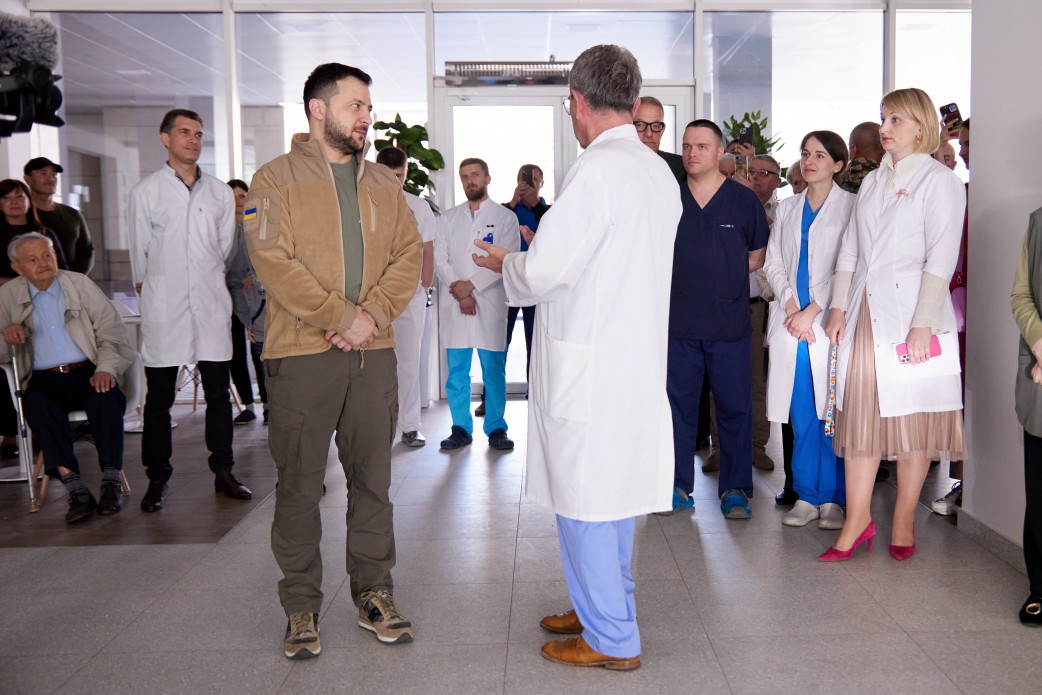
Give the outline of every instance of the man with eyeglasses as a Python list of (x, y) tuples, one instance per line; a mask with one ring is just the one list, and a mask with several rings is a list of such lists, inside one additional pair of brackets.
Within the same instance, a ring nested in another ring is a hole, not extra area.
[(640, 105), (634, 115), (633, 124), (636, 129), (641, 142), (650, 148), (666, 161), (678, 183), (683, 183), (686, 179), (686, 174), (681, 156), (673, 153), (661, 151), (660, 146), (665, 129), (664, 114), (664, 107), (661, 101), (654, 97), (643, 95), (640, 99)]

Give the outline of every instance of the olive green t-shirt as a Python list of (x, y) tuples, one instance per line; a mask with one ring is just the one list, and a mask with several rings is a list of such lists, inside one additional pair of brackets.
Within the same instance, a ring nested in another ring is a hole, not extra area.
[(357, 171), (357, 160), (353, 157), (349, 163), (341, 164), (331, 164), (336, 186), (340, 211), (343, 241), (345, 273), (345, 297), (352, 302), (358, 304), (362, 281), (364, 248), (362, 238), (356, 179)]

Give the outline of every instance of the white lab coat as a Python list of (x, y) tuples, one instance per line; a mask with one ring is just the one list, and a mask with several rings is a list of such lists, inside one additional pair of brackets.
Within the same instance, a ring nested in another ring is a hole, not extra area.
[[(422, 395), (420, 385), (420, 361), (424, 352), (422, 342), (428, 313), (426, 305), (427, 295), (421, 279), (416, 292), (405, 309), (393, 322), (397, 363), (399, 406), (399, 424), (403, 432), (420, 430), (420, 416)], [(416, 218), (423, 243), (435, 241), (436, 220), (428, 203), (414, 194), (403, 191), (407, 203)]]
[(169, 166), (165, 166), (143, 179), (131, 191), (128, 211), (130, 250), (133, 282), (142, 284), (140, 303), (143, 362), (148, 367), (178, 366), (199, 361), (228, 361), (232, 355), (230, 328), (232, 301), (225, 283), (226, 262), (233, 250), (235, 226), (233, 194), (229, 186), (215, 177), (202, 173), (190, 191)]
[[(908, 378), (914, 367), (899, 364), (893, 346), (906, 340), (917, 304), (923, 273), (950, 279), (957, 264), (965, 209), (965, 189), (958, 176), (926, 154), (913, 154), (901, 160), (895, 170), (888, 152), (879, 168), (865, 177), (838, 257), (836, 271), (853, 271), (846, 313), (846, 336), (837, 353), (837, 407), (842, 409), (847, 369), (861, 302), (866, 290), (872, 319), (880, 416), (891, 417), (921, 412), (941, 412), (962, 409), (962, 387), (959, 373), (927, 378)], [(956, 323), (950, 296), (945, 296), (941, 331), (955, 333)]]
[(634, 129), (628, 123), (600, 134), (571, 167), (552, 208), (540, 219), (539, 231), (528, 252), (507, 255), (503, 269), (505, 289), (511, 306), (538, 305), (531, 359), (526, 496), (565, 517), (585, 521), (612, 521), (670, 508), (674, 471), (671, 411), (666, 394), (668, 323), (674, 242), (682, 208), (677, 184), (665, 161), (640, 142)]
[[(786, 302), (793, 297), (798, 305), (797, 276), (800, 257), (803, 212), (806, 198), (806, 191), (782, 201), (776, 209), (776, 219), (771, 232), (763, 270), (776, 299), (771, 302), (767, 333), (770, 361), (767, 389), (767, 418), (774, 422), (788, 422), (794, 381), (798, 342), (783, 325), (786, 319)], [(822, 310), (813, 323), (815, 343), (809, 347), (815, 397), (815, 406), (819, 419), (825, 419), (827, 406), (829, 359), (829, 341), (824, 329), (831, 301), (832, 281), (839, 249), (857, 197), (834, 184), (810, 227), (808, 238), (808, 268), (810, 297)]]
[[(439, 324), (442, 346), (446, 348), (475, 348), (493, 351), (505, 351), (507, 312), (506, 298), (501, 275), (478, 266), (473, 262), (472, 253), (483, 254), (473, 243), (475, 239), (485, 239), (490, 233), (494, 244), (517, 252), (520, 248), (520, 237), (518, 220), (513, 211), (487, 198), (480, 205), (476, 215), (472, 220), (467, 201), (444, 213), (437, 221), (435, 240), (435, 270), (442, 284), (439, 293)], [(472, 316), (462, 314), (458, 301), (451, 296), (449, 286), (457, 280), (469, 280), (475, 285), (474, 296), (477, 303), (477, 314)]]

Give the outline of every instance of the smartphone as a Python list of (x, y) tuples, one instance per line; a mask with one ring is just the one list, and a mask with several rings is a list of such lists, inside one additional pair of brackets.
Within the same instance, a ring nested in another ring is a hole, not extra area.
[(949, 138), (955, 138), (964, 123), (956, 103), (954, 102), (940, 107), (941, 122), (945, 129)]
[(735, 161), (736, 163), (734, 176), (749, 179), (749, 158), (744, 155), (735, 155)]
[(522, 167), (521, 172), (521, 181), (531, 187), (534, 187), (533, 171), (532, 167)]
[(753, 129), (749, 126), (744, 126), (739, 130), (738, 139), (738, 143), (752, 145), (753, 143)]
[[(894, 344), (894, 348), (900, 364), (907, 364), (911, 363), (911, 359), (908, 353), (907, 343)], [(938, 337), (935, 335), (931, 337), (930, 348), (930, 358), (941, 356), (942, 352)]]

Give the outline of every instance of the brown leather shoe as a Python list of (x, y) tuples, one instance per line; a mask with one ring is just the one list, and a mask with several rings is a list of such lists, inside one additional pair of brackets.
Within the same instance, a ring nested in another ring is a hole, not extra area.
[(763, 450), (754, 448), (752, 457), (754, 467), (761, 470), (770, 471), (775, 470), (775, 463)]
[(611, 657), (594, 651), (580, 636), (563, 640), (550, 641), (542, 646), (542, 656), (551, 661), (567, 665), (586, 667), (600, 666), (610, 670), (628, 671), (640, 668), (641, 662), (639, 655), (628, 658)]
[(540, 626), (547, 631), (558, 634), (573, 634), (577, 635), (583, 633), (583, 627), (574, 609), (561, 614), (555, 614), (544, 617), (540, 622)]
[(216, 493), (221, 494), (233, 499), (248, 500), (252, 499), (252, 492), (244, 485), (229, 471), (225, 471), (215, 474), (215, 481), (214, 485)]

